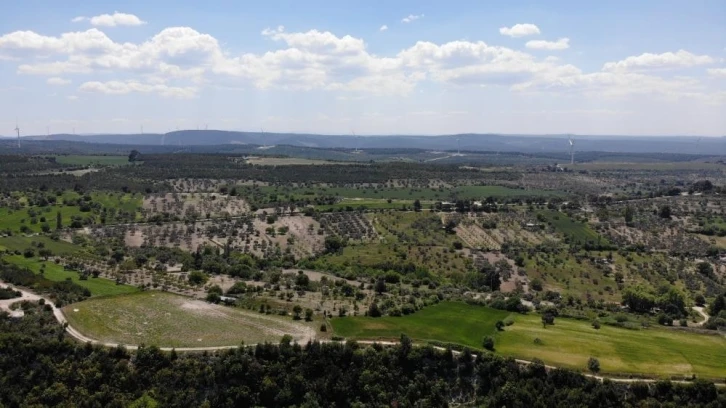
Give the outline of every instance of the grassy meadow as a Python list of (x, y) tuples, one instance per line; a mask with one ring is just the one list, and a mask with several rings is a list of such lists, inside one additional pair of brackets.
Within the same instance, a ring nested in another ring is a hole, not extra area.
[(289, 317), (266, 315), (241, 309), (216, 305), (165, 292), (148, 291), (127, 295), (92, 299), (65, 307), (63, 310), (70, 324), (85, 335), (99, 341), (126, 344), (139, 344), (156, 345), (162, 347), (193, 347), (232, 346), (244, 342), (249, 344), (267, 341), (276, 342), (287, 333), (302, 342), (315, 333), (311, 325), (294, 321)]
[[(496, 353), (523, 359), (539, 358), (546, 363), (581, 371), (586, 369), (587, 360), (592, 356), (599, 359), (603, 373), (618, 374), (636, 374), (661, 377), (696, 375), (702, 377), (723, 379), (726, 373), (726, 338), (722, 336), (689, 333), (677, 330), (653, 327), (646, 329), (633, 330), (603, 325), (599, 330), (592, 328), (590, 322), (570, 319), (556, 318), (554, 326), (542, 327), (540, 316), (535, 314), (521, 315), (483, 307), (451, 302), (444, 302), (408, 316), (375, 318), (365, 317), (349, 317), (331, 320), (336, 335), (357, 339), (397, 339), (403, 333), (418, 341), (436, 340), (481, 349), (483, 336), (494, 336)], [(494, 326), (495, 322), (509, 316), (515, 323), (498, 333)], [(534, 344), (537, 337), (540, 344)]]

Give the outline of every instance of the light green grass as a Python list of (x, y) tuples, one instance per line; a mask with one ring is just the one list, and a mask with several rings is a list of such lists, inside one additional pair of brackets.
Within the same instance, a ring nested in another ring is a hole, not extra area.
[(138, 292), (140, 289), (134, 286), (128, 285), (119, 285), (114, 281), (103, 278), (96, 278), (90, 277), (86, 280), (80, 280), (78, 272), (64, 270), (63, 266), (50, 262), (43, 261), (37, 258), (26, 258), (21, 255), (5, 256), (5, 260), (11, 263), (28, 268), (36, 273), (40, 273), (41, 265), (45, 264), (45, 271), (43, 275), (46, 279), (53, 281), (63, 281), (69, 278), (75, 283), (88, 289), (91, 293), (92, 297), (119, 295)]
[(496, 321), (502, 320), (508, 316), (510, 312), (481, 308), (475, 308), (463, 303), (445, 302), (434, 306), (428, 307), (412, 315), (401, 317), (383, 317), (379, 318), (363, 317), (356, 317), (333, 319), (332, 324), (336, 334), (347, 338), (389, 340), (397, 340), (401, 334), (405, 334), (415, 340), (424, 342), (433, 340), (457, 344), (477, 349), (481, 348), (483, 336), (494, 334)]
[(55, 255), (63, 255), (76, 254), (82, 251), (80, 247), (68, 242), (60, 240), (56, 241), (44, 236), (35, 236), (29, 237), (18, 235), (7, 237), (0, 237), (0, 246), (13, 251), (17, 250), (22, 251), (32, 246), (32, 242), (41, 243)]
[[(702, 377), (723, 379), (726, 375), (726, 338), (719, 335), (698, 334), (663, 328), (654, 327), (638, 330), (631, 330), (604, 325), (597, 331), (586, 321), (557, 318), (554, 325), (544, 329), (539, 315), (533, 314), (524, 315), (512, 314), (515, 324), (497, 333), (493, 323), (506, 317), (508, 313), (492, 309), (460, 303), (445, 302), (427, 308), (412, 315), (398, 318), (383, 318), (353, 317), (332, 320), (335, 334), (355, 339), (397, 338), (402, 332), (419, 341), (434, 340), (459, 344), (480, 349), (483, 336), (494, 334), (496, 353), (529, 360), (538, 358), (548, 364), (579, 370), (585, 370), (588, 359), (592, 356), (599, 359), (603, 372), (613, 374), (635, 374), (660, 377), (696, 375)], [(538, 345), (533, 342), (538, 337), (543, 344)]]
[(130, 164), (128, 160), (128, 156), (117, 156), (95, 155), (62, 155), (60, 156), (56, 156), (56, 161), (61, 164), (72, 165), (78, 165), (82, 166), (89, 165), (112, 166), (126, 165)]
[(586, 242), (597, 243), (604, 245), (608, 243), (606, 239), (602, 237), (593, 230), (587, 224), (575, 221), (563, 213), (555, 211), (542, 211), (541, 213), (545, 218), (559, 232), (577, 242), (584, 243)]
[[(41, 232), (43, 223), (47, 223), (51, 231), (55, 230), (57, 213), (61, 212), (62, 226), (67, 227), (71, 225), (72, 217), (79, 216), (85, 219), (91, 217), (95, 223), (101, 222), (97, 211), (82, 212), (78, 206), (63, 204), (81, 198), (79, 194), (73, 191), (65, 191), (59, 198), (56, 204), (43, 207), (24, 207), (18, 210), (13, 210), (9, 208), (0, 208), (0, 229), (8, 228), (14, 232), (19, 232), (22, 225), (27, 226), (31, 232)], [(123, 212), (131, 215), (114, 219), (110, 218), (105, 221), (109, 224), (116, 222), (127, 222), (140, 219), (143, 199), (141, 195), (118, 193), (107, 193), (95, 192), (91, 194), (92, 203), (97, 203), (107, 209), (112, 209), (119, 213)], [(35, 224), (32, 223), (32, 217), (28, 214), (31, 209), (38, 213)], [(43, 216), (46, 221), (41, 221)]]
[(152, 291), (128, 295), (93, 299), (65, 307), (63, 310), (70, 324), (85, 335), (99, 341), (126, 344), (141, 344), (171, 347), (190, 347), (233, 346), (244, 342), (248, 344), (269, 341), (278, 342), (283, 334), (289, 334), (302, 341), (305, 334), (315, 333), (302, 322), (294, 322), (291, 317), (283, 317), (261, 314), (236, 308), (215, 305), (170, 293)]
[(40, 219), (45, 216), (46, 222), (52, 231), (56, 229), (56, 222), (57, 212), (60, 210), (63, 226), (70, 225), (72, 216), (79, 216), (84, 217), (92, 216), (91, 212), (84, 213), (76, 206), (64, 206), (63, 204), (44, 207), (49, 210), (38, 207), (32, 207), (41, 214), (36, 216), (37, 223), (31, 224), (31, 218), (28, 213), (29, 208), (27, 207), (17, 210), (12, 210), (8, 208), (0, 208), (0, 221), (1, 219), (0, 229), (4, 229), (8, 228), (14, 232), (19, 232), (22, 225), (26, 225), (31, 232), (41, 232), (41, 227), (44, 222)]

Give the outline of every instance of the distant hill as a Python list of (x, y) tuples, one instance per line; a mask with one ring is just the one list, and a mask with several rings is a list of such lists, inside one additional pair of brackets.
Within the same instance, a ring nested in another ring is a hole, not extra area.
[[(247, 132), (212, 130), (183, 130), (160, 134), (118, 134), (84, 135), (58, 134), (46, 136), (26, 136), (22, 140), (40, 140), (67, 141), (128, 145), (202, 146), (223, 145), (258, 145), (262, 146), (285, 145), (315, 148), (344, 148), (349, 149), (360, 148), (364, 149), (379, 148), (414, 148), (426, 150), (441, 150), (456, 151), (459, 146), (462, 151), (490, 151), (535, 153), (550, 152), (569, 153), (568, 135), (526, 135), (470, 134), (432, 136), (386, 135), (352, 137), (348, 135), (326, 135), (312, 134)], [(673, 137), (619, 136), (575, 136), (575, 150), (626, 153), (666, 153), (726, 155), (726, 138), (704, 138), (692, 136)]]

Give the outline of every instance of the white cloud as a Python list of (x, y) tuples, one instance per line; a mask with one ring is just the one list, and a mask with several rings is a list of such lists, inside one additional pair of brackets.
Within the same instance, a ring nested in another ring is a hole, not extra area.
[(708, 69), (707, 71), (709, 75), (716, 77), (721, 77), (726, 78), (726, 68), (715, 68), (711, 69)]
[(76, 101), (80, 98), (78, 96), (74, 95), (68, 95), (70, 96), (66, 96), (66, 99), (70, 101)]
[(525, 45), (528, 49), (547, 50), (563, 50), (569, 48), (569, 38), (561, 38), (556, 41), (534, 40), (528, 41)]
[(516, 38), (521, 37), (540, 34), (540, 29), (534, 24), (525, 23), (523, 24), (516, 24), (511, 27), (501, 27), (499, 30), (500, 34)]
[[(362, 94), (411, 95), (420, 83), (427, 82), (466, 87), (501, 86), (519, 92), (574, 93), (603, 96), (646, 94), (669, 98), (685, 96), (696, 98), (713, 92), (702, 87), (698, 78), (665, 78), (629, 71), (658, 64), (641, 61), (646, 54), (606, 65), (607, 69), (588, 73), (553, 56), (539, 58), (527, 52), (477, 41), (454, 41), (443, 43), (420, 41), (392, 55), (381, 56), (370, 53), (364, 39), (315, 29), (303, 32), (289, 32), (280, 26), (263, 30), (260, 34), (269, 40), (270, 48), (263, 52), (234, 54), (224, 50), (216, 38), (188, 27), (168, 27), (142, 43), (115, 42), (96, 28), (53, 36), (44, 36), (31, 31), (17, 31), (0, 36), (0, 57), (17, 61), (17, 74), (49, 75), (48, 84), (67, 80), (68, 75), (94, 74), (101, 75), (117, 74), (126, 79), (105, 82), (80, 80), (82, 91), (119, 95), (137, 93), (183, 98), (194, 97), (202, 87), (250, 89), (328, 90), (356, 97)], [(528, 41), (526, 47), (532, 49), (559, 50), (569, 47), (569, 40), (564, 38), (554, 42)], [(691, 56), (692, 63), (702, 63), (711, 57), (693, 55), (684, 51), (672, 55)], [(517, 36), (523, 32), (515, 27), (511, 28)], [(711, 75), (722, 75), (717, 68)]]
[(54, 85), (61, 86), (70, 84), (72, 81), (70, 80), (58, 77), (50, 77), (52, 78), (48, 78), (46, 82), (50, 85)]
[(667, 69), (684, 68), (713, 63), (714, 59), (707, 55), (696, 55), (684, 50), (680, 50), (676, 52), (668, 52), (660, 54), (644, 53), (638, 56), (631, 56), (623, 60), (604, 64), (603, 71), (640, 71), (658, 69)]
[(84, 83), (79, 87), (79, 91), (119, 95), (128, 94), (133, 92), (146, 93), (157, 93), (165, 97), (185, 99), (191, 98), (196, 95), (196, 89), (191, 87), (175, 87), (162, 84), (147, 84), (131, 80), (129, 81), (113, 81), (103, 82), (93, 81)]
[(424, 14), (416, 15), (411, 14), (401, 19), (402, 24), (403, 23), (410, 23), (417, 20), (422, 18), (425, 16)]
[(137, 26), (145, 24), (147, 23), (135, 15), (125, 13), (115, 12), (112, 14), (104, 14), (91, 17), (79, 16), (72, 19), (71, 22), (76, 23), (87, 21), (89, 21), (91, 25), (96, 26), (110, 27), (121, 26)]
[(379, 31), (382, 31), (380, 32), (388, 30), (388, 26), (387, 25), (382, 25), (379, 29)]
[(116, 27), (114, 26), (137, 26), (145, 24), (147, 23), (136, 16), (132, 14), (122, 13), (116, 11), (112, 14), (104, 14), (88, 18), (92, 26)]

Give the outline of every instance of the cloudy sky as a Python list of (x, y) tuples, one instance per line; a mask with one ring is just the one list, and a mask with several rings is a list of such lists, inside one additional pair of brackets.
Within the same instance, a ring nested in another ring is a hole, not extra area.
[(366, 134), (553, 133), (640, 135), (726, 135), (726, 1), (506, 1), (253, 1), (84, 1), (26, 0), (3, 3), (0, 27), (0, 134), (11, 135), (17, 116), (23, 134), (75, 132), (80, 133), (152, 132), (209, 127), (217, 129)]

